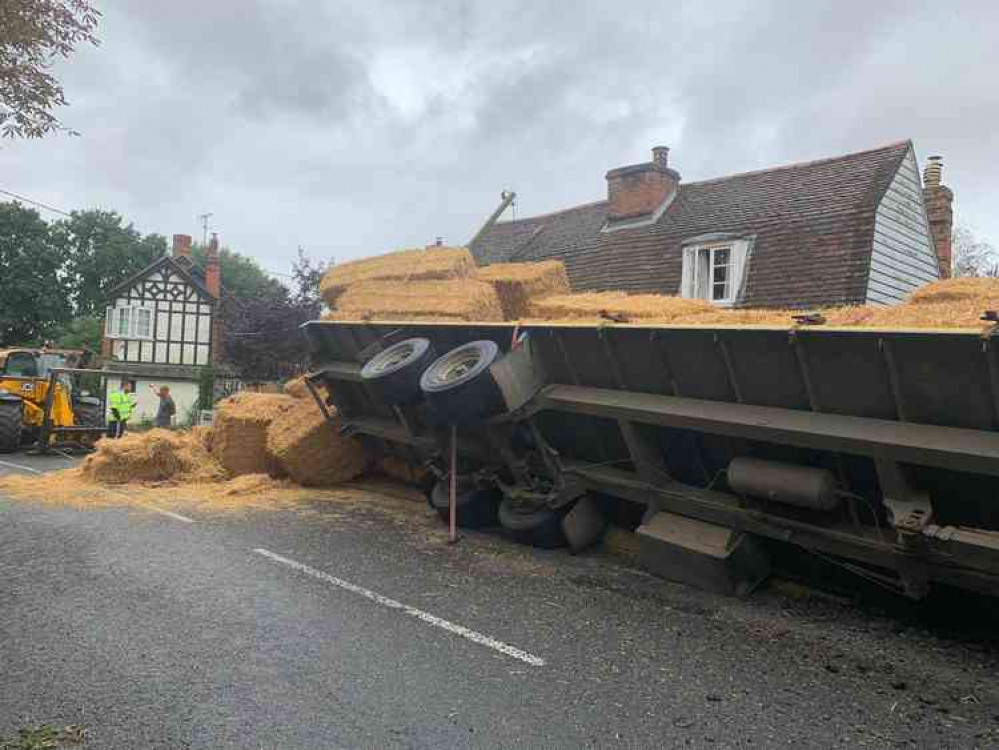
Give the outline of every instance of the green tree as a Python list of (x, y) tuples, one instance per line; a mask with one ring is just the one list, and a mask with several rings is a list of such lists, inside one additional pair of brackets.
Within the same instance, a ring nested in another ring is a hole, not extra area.
[(52, 242), (48, 226), (35, 211), (14, 203), (2, 203), (0, 207), (0, 314), (0, 346), (38, 344), (51, 333), (56, 326), (70, 319), (70, 309), (60, 277), (62, 258), (58, 249)]
[(98, 44), (95, 32), (100, 14), (87, 0), (1, 0), (0, 5), (0, 135), (9, 138), (36, 138), (60, 130), (67, 130), (52, 113), (53, 108), (67, 104), (62, 86), (50, 71), (53, 62), (59, 58), (68, 58), (76, 45), (83, 43)]
[(72, 212), (71, 218), (52, 224), (53, 240), (64, 255), (67, 292), (77, 317), (99, 317), (103, 315), (110, 290), (148, 265), (168, 250), (165, 238), (154, 234), (142, 236), (131, 223), (126, 225), (120, 215), (114, 211), (89, 210)]
[(53, 333), (52, 338), (53, 343), (57, 348), (74, 349), (88, 349), (94, 352), (99, 352), (104, 329), (103, 317), (79, 317), (73, 319)]
[[(222, 285), (227, 294), (242, 298), (279, 293), (277, 288), (283, 288), (280, 282), (271, 277), (253, 259), (224, 247), (219, 250), (219, 261)], [(192, 246), (192, 258), (204, 269), (207, 259), (206, 248), (199, 243)]]

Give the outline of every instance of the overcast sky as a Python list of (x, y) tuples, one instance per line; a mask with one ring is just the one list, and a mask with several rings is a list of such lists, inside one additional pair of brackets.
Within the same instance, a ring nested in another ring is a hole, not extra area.
[(958, 219), (999, 245), (999, 7), (993, 2), (703, 2), (448, 0), (336, 2), (227, 0), (103, 1), (102, 46), (81, 51), (60, 69), (70, 104), (59, 115), (82, 136), (0, 143), (0, 187), (66, 209), (115, 208), (144, 232), (200, 234), (198, 214), (209, 211), (222, 243), (257, 259), (268, 269), (287, 272), (299, 244), (315, 257), (342, 260), (405, 246), (423, 246), (440, 234), (449, 244), (464, 244), (498, 203), (501, 189), (517, 190), (519, 217), (604, 198), (606, 169), (648, 160), (652, 144), (671, 146), (671, 163), (687, 181), (862, 150), (911, 137), (921, 164), (931, 153), (945, 156), (944, 181), (955, 190)]

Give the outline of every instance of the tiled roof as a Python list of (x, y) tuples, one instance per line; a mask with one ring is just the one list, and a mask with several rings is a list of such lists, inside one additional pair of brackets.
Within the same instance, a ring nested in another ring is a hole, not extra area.
[(906, 141), (859, 153), (680, 185), (677, 197), (656, 223), (638, 228), (601, 232), (607, 214), (607, 202), (598, 202), (547, 215), (498, 223), (486, 231), (470, 249), (481, 264), (513, 260), (564, 259), (574, 290), (618, 290), (675, 294), (679, 292), (683, 241), (716, 231), (755, 236), (742, 305), (803, 307), (864, 301), (876, 208), (912, 143)]

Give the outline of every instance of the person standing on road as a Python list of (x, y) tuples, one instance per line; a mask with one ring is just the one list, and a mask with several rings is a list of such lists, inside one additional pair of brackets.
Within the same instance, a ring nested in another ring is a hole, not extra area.
[(120, 389), (114, 391), (110, 394), (109, 403), (112, 418), (109, 423), (108, 435), (112, 438), (120, 438), (124, 433), (127, 422), (136, 406), (136, 397), (133, 391), (133, 384), (129, 381), (122, 381)]
[(171, 428), (173, 419), (176, 412), (176, 408), (168, 386), (164, 385), (157, 390), (151, 383), (150, 388), (159, 397), (159, 406), (154, 421), (156, 427), (167, 428)]

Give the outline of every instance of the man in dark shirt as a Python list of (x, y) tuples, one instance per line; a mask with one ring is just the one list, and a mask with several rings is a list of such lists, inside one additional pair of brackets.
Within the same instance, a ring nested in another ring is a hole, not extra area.
[(151, 383), (150, 388), (157, 393), (159, 400), (159, 406), (154, 421), (156, 427), (168, 428), (172, 426), (172, 421), (176, 411), (175, 405), (170, 393), (169, 387), (165, 385), (161, 386), (158, 391)]

